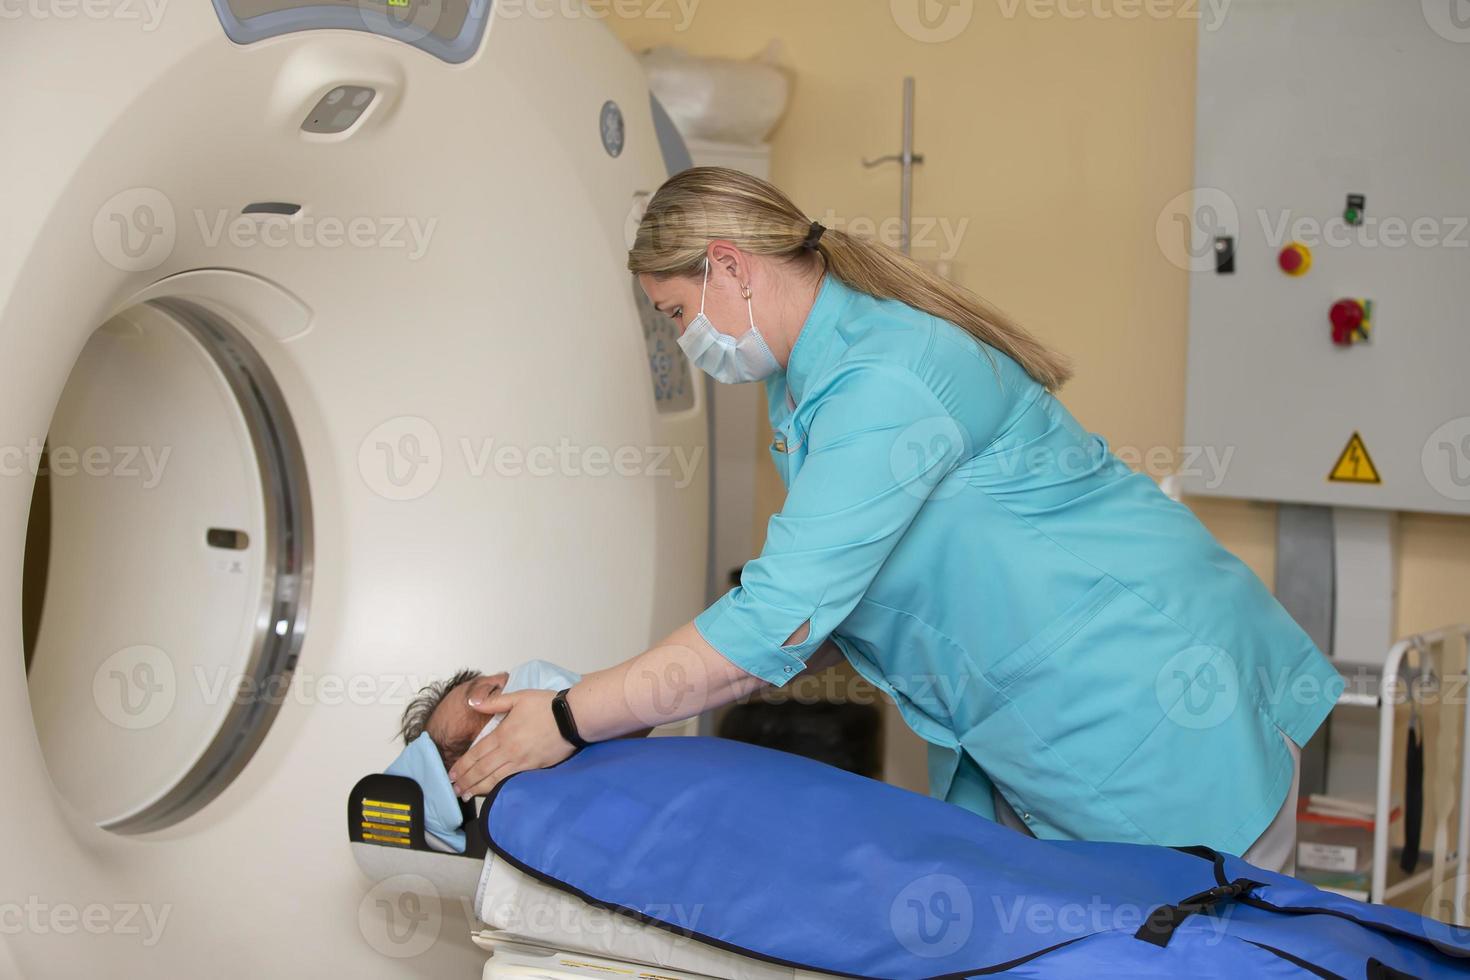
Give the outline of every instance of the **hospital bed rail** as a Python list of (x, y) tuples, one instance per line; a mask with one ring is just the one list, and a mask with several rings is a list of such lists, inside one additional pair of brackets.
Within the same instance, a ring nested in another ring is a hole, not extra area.
[[(1404, 637), (1392, 645), (1386, 655), (1384, 665), (1371, 691), (1345, 689), (1337, 706), (1376, 709), (1379, 715), (1373, 839), (1368, 900), (1378, 905), (1427, 885), (1436, 889), (1446, 884), (1444, 873), (1453, 861), (1452, 893), (1453, 924), (1470, 926), (1470, 801), (1470, 765), (1466, 765), (1465, 748), (1470, 745), (1470, 716), (1465, 696), (1470, 677), (1462, 673), (1446, 674), (1446, 644), (1457, 636), (1470, 645), (1470, 624), (1454, 624)], [(1431, 674), (1438, 680), (1436, 691), (1445, 692), (1451, 680), (1459, 684), (1459, 696), (1453, 699), (1439, 695), (1440, 709), (1453, 705), (1461, 710), (1458, 753), (1457, 822), (1456, 847), (1449, 851), (1449, 833), (1447, 817), (1434, 817), (1431, 866), (1395, 881), (1389, 881), (1392, 791), (1397, 713), (1401, 701), (1413, 704), (1422, 703), (1425, 687), (1404, 681), (1405, 667), (1411, 654), (1417, 655), (1415, 668), (1421, 677)]]

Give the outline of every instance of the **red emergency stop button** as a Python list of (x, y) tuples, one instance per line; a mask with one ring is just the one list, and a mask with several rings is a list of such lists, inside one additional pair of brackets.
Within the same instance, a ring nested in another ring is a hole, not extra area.
[(1335, 303), (1330, 310), (1333, 343), (1341, 346), (1349, 346), (1369, 339), (1371, 304), (1363, 300), (1355, 299), (1342, 299)]
[(1293, 276), (1301, 276), (1306, 274), (1311, 267), (1312, 261), (1311, 251), (1309, 247), (1299, 242), (1293, 242), (1282, 249), (1278, 257), (1278, 265), (1284, 273)]

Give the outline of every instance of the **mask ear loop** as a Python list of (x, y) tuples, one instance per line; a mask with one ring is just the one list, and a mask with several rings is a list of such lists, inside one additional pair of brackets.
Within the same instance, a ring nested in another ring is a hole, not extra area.
[[(711, 264), (707, 255), (704, 265), (704, 279), (701, 296), (701, 315), (705, 312), (707, 289)], [(748, 316), (749, 324), (752, 329), (756, 329), (753, 316), (753, 299), (747, 290), (746, 300), (747, 298)]]

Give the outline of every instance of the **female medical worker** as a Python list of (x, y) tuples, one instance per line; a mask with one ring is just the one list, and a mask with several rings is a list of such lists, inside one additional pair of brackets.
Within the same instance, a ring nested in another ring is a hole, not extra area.
[(734, 171), (701, 167), (671, 178), (651, 201), (628, 260), (651, 301), (682, 328), (680, 344), (698, 367), (725, 383), (765, 382), (775, 440), (771, 448), (789, 493), (759, 557), (745, 566), (740, 585), (657, 647), (585, 678), (563, 695), (533, 691), (494, 696), (476, 707), (486, 714), (509, 713), (498, 729), (457, 762), (450, 775), (463, 798), (483, 793), (510, 773), (559, 763), (582, 744), (683, 718), (845, 659), (896, 702), (908, 724), (929, 743), (930, 793), (1039, 837), (1211, 846), (1277, 870), (1293, 863), (1298, 749), (1320, 725), (1341, 692), (1340, 676), (1252, 573), (1216, 543), (1191, 512), (1112, 455), (1103, 439), (1084, 430), (1052, 394), (1070, 375), (1064, 361), (1001, 314), (895, 252), (813, 223), (774, 186)]

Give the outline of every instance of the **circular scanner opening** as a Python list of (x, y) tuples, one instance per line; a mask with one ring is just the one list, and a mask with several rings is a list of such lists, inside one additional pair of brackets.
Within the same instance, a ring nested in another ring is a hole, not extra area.
[(101, 326), (85, 345), (61, 396), (45, 444), (27, 448), (38, 478), (26, 545), (23, 629), (31, 707), (48, 770), (60, 794), (98, 825), (120, 833), (140, 833), (169, 827), (207, 805), (240, 773), (266, 734), (285, 695), (304, 634), (311, 572), (310, 508), (304, 460), (283, 399), (263, 361), (242, 334), (221, 318), (189, 302), (167, 298), (132, 307)]

